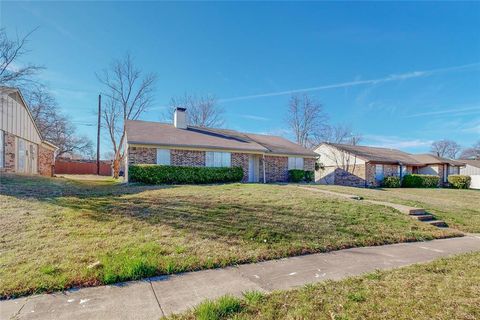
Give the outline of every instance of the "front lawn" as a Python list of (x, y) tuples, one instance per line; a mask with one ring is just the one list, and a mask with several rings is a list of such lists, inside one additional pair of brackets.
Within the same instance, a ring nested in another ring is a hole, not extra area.
[(349, 278), (342, 281), (329, 281), (290, 291), (278, 291), (266, 296), (258, 292), (247, 292), (243, 300), (227, 296), (215, 301), (207, 301), (188, 313), (170, 317), (171, 320), (184, 320), (195, 319), (199, 320), (246, 319), (264, 320), (271, 319), (306, 319), (317, 320), (348, 319), (412, 319), (421, 320), (480, 319), (480, 253), (472, 253), (438, 260), (425, 264), (420, 264), (390, 271), (379, 271), (358, 277)]
[(428, 212), (435, 214), (440, 220), (444, 220), (451, 227), (465, 232), (480, 233), (480, 190), (465, 190), (441, 188), (430, 189), (412, 188), (387, 188), (371, 189), (336, 186), (332, 185), (330, 186), (316, 186), (314, 187), (338, 192), (358, 195), (368, 199), (384, 201), (425, 208)]
[(288, 186), (253, 184), (235, 184), (204, 186), (124, 186), (111, 181), (76, 181), (36, 177), (21, 177), (2, 175), (0, 183), (0, 297), (9, 297), (77, 286), (95, 285), (139, 278), (154, 275), (209, 268), (343, 248), (439, 238), (459, 235), (449, 230), (442, 230), (416, 221), (390, 208), (335, 198)]

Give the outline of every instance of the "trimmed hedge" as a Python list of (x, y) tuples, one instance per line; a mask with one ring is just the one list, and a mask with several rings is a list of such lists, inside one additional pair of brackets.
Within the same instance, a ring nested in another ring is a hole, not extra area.
[(394, 176), (387, 176), (386, 178), (385, 176), (382, 182), (382, 186), (388, 188), (397, 188), (401, 187), (401, 181), (400, 177)]
[(304, 170), (296, 169), (291, 169), (293, 170), (288, 170), (288, 181), (291, 182), (300, 182), (304, 179), (305, 175), (305, 171)]
[(305, 171), (305, 175), (304, 177), (306, 182), (313, 182), (314, 180), (314, 172), (312, 171)]
[(450, 185), (450, 187), (457, 189), (468, 189), (470, 186), (471, 181), (471, 177), (470, 176), (460, 175), (449, 175), (448, 177), (448, 181)]
[(416, 174), (410, 174), (405, 176), (404, 175), (402, 182), (402, 187), (413, 188), (434, 188), (438, 187), (439, 181), (439, 177), (434, 175)]
[(148, 184), (204, 184), (215, 183), (238, 182), (242, 181), (243, 177), (243, 170), (239, 167), (223, 167), (219, 168), (215, 167), (187, 167), (160, 165), (133, 165), (129, 167), (129, 180), (136, 182), (140, 182)]
[(291, 169), (293, 170), (288, 170), (288, 181), (296, 183), (304, 181), (307, 182), (312, 182), (314, 179), (314, 172), (297, 169)]

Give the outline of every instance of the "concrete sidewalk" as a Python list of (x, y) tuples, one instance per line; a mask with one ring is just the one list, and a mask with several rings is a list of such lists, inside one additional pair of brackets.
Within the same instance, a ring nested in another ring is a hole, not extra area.
[(70, 290), (60, 293), (39, 295), (0, 302), (0, 319), (158, 319), (162, 316), (183, 311), (194, 306), (208, 298), (212, 299), (226, 294), (241, 295), (243, 291), (254, 290), (268, 292), (279, 289), (288, 289), (328, 279), (336, 280), (380, 269), (389, 269), (432, 260), (456, 254), (475, 251), (480, 251), (480, 235), (468, 235), (461, 238), (457, 238), (371, 247), (348, 249), (326, 253), (314, 254), (220, 269), (193, 272), (169, 276), (164, 276), (114, 285)]

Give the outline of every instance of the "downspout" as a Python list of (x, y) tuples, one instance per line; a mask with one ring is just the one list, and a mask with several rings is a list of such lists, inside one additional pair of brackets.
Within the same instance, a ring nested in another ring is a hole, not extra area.
[(264, 185), (266, 183), (266, 179), (265, 166), (265, 154), (263, 154), (262, 156), (263, 158), (263, 162), (262, 160), (263, 166), (263, 181)]

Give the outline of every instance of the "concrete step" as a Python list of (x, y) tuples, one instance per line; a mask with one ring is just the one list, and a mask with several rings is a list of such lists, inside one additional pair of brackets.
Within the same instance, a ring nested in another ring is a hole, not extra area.
[(413, 218), (415, 218), (419, 220), (420, 221), (426, 221), (424, 222), (434, 220), (436, 219), (433, 215), (429, 214), (425, 214), (423, 215), (414, 215)]
[(419, 208), (413, 208), (409, 209), (409, 215), (412, 215), (416, 216), (418, 215), (422, 215), (426, 214), (425, 209)]
[(448, 224), (445, 222), (441, 220), (433, 220), (429, 221), (426, 221), (424, 222), (434, 226), (439, 227), (448, 227)]

